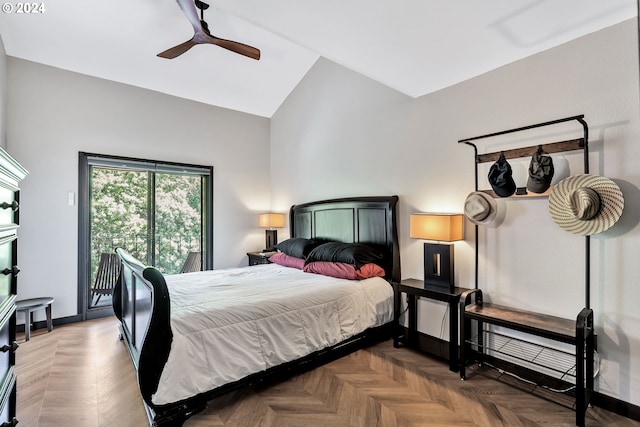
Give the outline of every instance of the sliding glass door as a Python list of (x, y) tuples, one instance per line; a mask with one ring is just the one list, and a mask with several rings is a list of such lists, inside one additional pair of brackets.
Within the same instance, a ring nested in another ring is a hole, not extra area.
[(162, 273), (173, 274), (180, 273), (190, 252), (202, 252), (202, 185), (201, 178), (197, 176), (165, 173), (155, 173), (155, 193), (153, 214), (155, 221), (151, 239), (152, 245), (153, 263)]
[(110, 312), (113, 285), (118, 273), (117, 258), (113, 255), (115, 247), (122, 247), (144, 263), (155, 266), (164, 274), (176, 274), (181, 272), (189, 254), (199, 258), (204, 268), (212, 268), (211, 222), (212, 218), (212, 167), (207, 167), (111, 157), (80, 152), (79, 305), (86, 318), (99, 317)]
[[(148, 262), (150, 233), (153, 228), (149, 226), (150, 220), (149, 215), (152, 211), (150, 192), (151, 187), (149, 183), (150, 173), (145, 171), (140, 171), (108, 168), (90, 165), (89, 188), (89, 249), (91, 268), (90, 282), (94, 283), (101, 253), (112, 253), (116, 247), (123, 247), (143, 262)], [(96, 301), (90, 302), (90, 306), (97, 305)], [(109, 299), (101, 304), (111, 303)]]

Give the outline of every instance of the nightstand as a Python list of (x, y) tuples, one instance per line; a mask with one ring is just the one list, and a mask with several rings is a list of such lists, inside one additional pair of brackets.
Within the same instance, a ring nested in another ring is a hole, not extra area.
[[(417, 298), (422, 297), (448, 303), (449, 309), (449, 332), (448, 355), (444, 356), (428, 350), (426, 351), (448, 359), (451, 372), (459, 370), (458, 319), (458, 307), (461, 294), (470, 289), (456, 287), (452, 293), (441, 287), (430, 285), (425, 285), (422, 280), (412, 279), (406, 279), (398, 283), (393, 283), (394, 293), (394, 312), (396, 327), (394, 334), (394, 348), (403, 345), (421, 350), (419, 334), (417, 330)], [(406, 334), (403, 326), (399, 323), (401, 296), (402, 292), (407, 294), (408, 314), (408, 328)]]
[(247, 252), (249, 266), (264, 264), (270, 264), (269, 258), (277, 252)]

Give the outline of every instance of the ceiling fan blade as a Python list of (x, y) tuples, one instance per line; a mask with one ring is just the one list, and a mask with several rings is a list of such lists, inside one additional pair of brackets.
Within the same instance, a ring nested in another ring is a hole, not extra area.
[(211, 35), (211, 43), (236, 53), (243, 55), (252, 59), (259, 60), (260, 58), (260, 50), (256, 48), (239, 42), (223, 39)]
[(208, 26), (202, 15), (198, 17), (197, 7), (201, 9), (201, 12), (209, 7), (209, 5), (197, 0), (176, 0), (179, 6), (191, 24), (194, 30), (194, 35), (192, 39), (158, 54), (157, 56), (163, 58), (172, 59), (184, 53), (197, 44), (207, 43), (216, 45), (231, 51), (256, 60), (260, 60), (260, 50), (254, 47), (237, 42), (216, 37), (210, 34)]
[(172, 59), (177, 57), (184, 53), (197, 44), (193, 39), (192, 39), (185, 42), (164, 51), (156, 55), (159, 57), (168, 59)]

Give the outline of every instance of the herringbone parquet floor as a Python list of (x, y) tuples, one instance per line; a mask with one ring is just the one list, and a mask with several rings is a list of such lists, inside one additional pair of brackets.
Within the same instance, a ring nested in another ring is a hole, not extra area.
[[(306, 427), (361, 426), (365, 427), (456, 426), (527, 426), (574, 426), (575, 412), (479, 375), (461, 381), (457, 375), (449, 371), (446, 363), (406, 349), (394, 349), (390, 342), (385, 342), (271, 386), (246, 388), (211, 401), (209, 407), (186, 422), (185, 427), (223, 426), (228, 427)], [(18, 417), (21, 426), (42, 427), (145, 427), (147, 421), (135, 380), (132, 364), (124, 345), (117, 337), (117, 323), (114, 318), (56, 327), (53, 332), (35, 331), (27, 344), (20, 336), (17, 357), (18, 393)], [(597, 408), (587, 410), (587, 426), (632, 427), (639, 423)]]

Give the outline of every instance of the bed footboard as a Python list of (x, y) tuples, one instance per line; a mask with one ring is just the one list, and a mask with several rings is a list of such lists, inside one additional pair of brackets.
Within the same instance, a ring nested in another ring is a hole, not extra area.
[(163, 275), (155, 268), (145, 266), (122, 248), (117, 248), (116, 252), (122, 261), (122, 273), (114, 292), (114, 310), (121, 322), (120, 329), (121, 335), (126, 344), (137, 372), (138, 383), (152, 426), (181, 426), (187, 416), (186, 411), (192, 415), (205, 407), (197, 407), (187, 409), (184, 405), (158, 407), (152, 403), (152, 396), (157, 390), (161, 374), (168, 358), (173, 337), (170, 325), (170, 303), (168, 290)]

